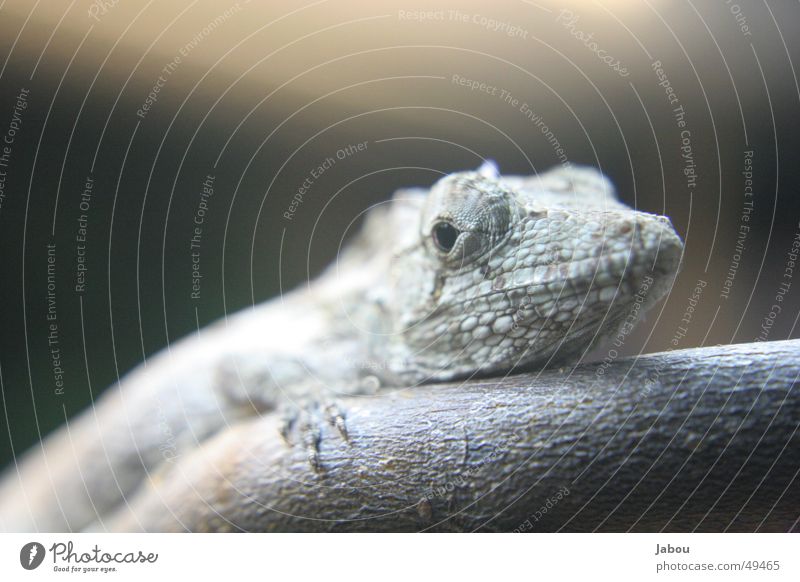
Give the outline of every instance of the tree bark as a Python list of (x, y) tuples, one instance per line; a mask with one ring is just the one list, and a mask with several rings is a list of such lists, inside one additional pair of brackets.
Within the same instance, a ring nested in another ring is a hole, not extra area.
[(121, 530), (172, 531), (709, 531), (796, 531), (800, 512), (800, 435), (800, 395), (796, 387), (800, 366), (800, 341), (782, 341), (676, 351), (537, 373), (402, 390), (368, 398), (344, 400), (351, 439), (346, 443), (332, 427), (326, 427), (321, 444), (323, 473), (313, 472), (301, 448), (290, 448), (279, 438), (276, 415), (263, 416), (220, 434), (195, 451), (168, 464), (119, 511), (94, 527)]

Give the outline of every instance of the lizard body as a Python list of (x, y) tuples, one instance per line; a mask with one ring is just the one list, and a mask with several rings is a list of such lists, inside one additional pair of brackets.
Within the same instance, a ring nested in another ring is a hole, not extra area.
[(618, 330), (639, 290), (646, 288), (641, 313), (666, 293), (678, 269), (683, 246), (667, 218), (632, 210), (617, 200), (610, 182), (594, 169), (569, 167), (530, 177), (500, 176), (490, 163), (475, 171), (448, 175), (428, 190), (414, 189), (397, 192), (391, 202), (372, 210), (359, 234), (318, 279), (291, 293), (232, 316), (171, 347), (129, 374), (91, 409), (48, 438), (0, 483), (0, 511), (5, 529), (79, 529), (119, 504), (152, 470), (216, 432), (256, 414), (280, 409), (285, 415), (284, 438), (307, 449), (310, 464), (320, 470), (318, 422), (329, 420), (347, 438), (346, 414), (334, 402), (340, 396), (366, 394), (380, 389), (501, 373), (577, 359), (594, 344)]

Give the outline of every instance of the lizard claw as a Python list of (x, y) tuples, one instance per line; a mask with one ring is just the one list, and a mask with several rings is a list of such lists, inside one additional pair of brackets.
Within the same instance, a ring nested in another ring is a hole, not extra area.
[(321, 462), (320, 447), (323, 436), (322, 426), (326, 422), (336, 428), (345, 442), (349, 442), (349, 435), (345, 421), (345, 412), (336, 402), (321, 403), (314, 401), (300, 405), (294, 404), (288, 405), (283, 408), (279, 432), (289, 447), (302, 446), (309, 464), (314, 471), (319, 474), (323, 472), (323, 467)]
[(301, 436), (303, 445), (305, 449), (307, 459), (313, 470), (317, 473), (322, 473), (322, 468), (320, 458), (320, 452), (319, 447), (322, 435), (319, 425), (314, 419), (309, 416), (303, 419), (300, 425)]
[(296, 409), (285, 407), (282, 412), (281, 418), (279, 422), (279, 431), (283, 439), (287, 445), (291, 445), (291, 434), (292, 430), (296, 424), (299, 415)]
[(347, 442), (349, 442), (349, 436), (345, 420), (345, 413), (337, 403), (333, 402), (327, 405), (325, 409), (327, 419), (329, 423), (337, 429), (341, 437)]

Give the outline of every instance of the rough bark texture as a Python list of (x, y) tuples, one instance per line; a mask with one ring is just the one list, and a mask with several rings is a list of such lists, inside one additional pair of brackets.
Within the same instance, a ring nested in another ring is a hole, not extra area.
[(279, 439), (275, 415), (262, 417), (221, 434), (200, 449), (169, 464), (112, 517), (95, 527), (127, 530), (366, 531), (559, 531), (787, 531), (798, 528), (800, 509), (800, 434), (800, 395), (796, 387), (800, 366), (800, 340), (685, 350), (507, 378), (431, 386), (348, 401), (349, 444), (328, 427), (321, 444), (324, 475), (311, 471), (300, 448), (290, 449)]

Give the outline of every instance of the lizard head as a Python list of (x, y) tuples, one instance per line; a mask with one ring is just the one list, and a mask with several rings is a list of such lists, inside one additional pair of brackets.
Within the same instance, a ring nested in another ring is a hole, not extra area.
[(667, 218), (633, 210), (616, 200), (609, 181), (594, 169), (569, 167), (532, 177), (499, 177), (491, 166), (476, 171), (452, 174), (438, 181), (421, 202), (415, 242), (396, 251), (390, 277), (393, 346), (403, 358), (402, 370), (411, 370), (424, 379), (447, 379), (526, 368), (583, 356), (597, 341), (613, 335), (619, 345), (642, 314), (667, 292), (679, 267), (683, 244)]

